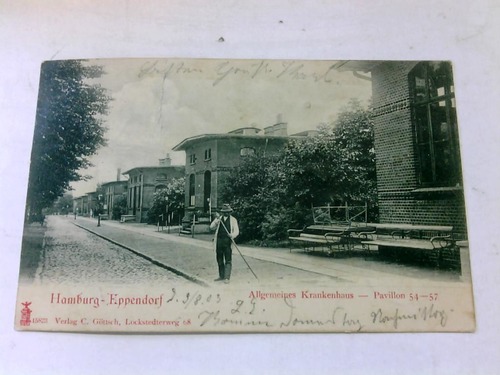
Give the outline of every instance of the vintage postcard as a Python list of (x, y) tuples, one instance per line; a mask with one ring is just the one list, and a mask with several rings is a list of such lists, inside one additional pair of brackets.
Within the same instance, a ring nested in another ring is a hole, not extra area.
[(459, 141), (461, 124), (457, 111), (452, 61), (349, 61), (179, 59), (50, 60), (42, 64), (27, 196), (15, 325), (17, 330), (30, 331), (198, 333), (209, 332), (471, 332), (476, 328)]

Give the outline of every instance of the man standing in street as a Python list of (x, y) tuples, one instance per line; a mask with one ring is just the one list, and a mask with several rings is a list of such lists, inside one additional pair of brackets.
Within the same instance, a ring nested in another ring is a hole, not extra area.
[(229, 204), (224, 204), (219, 213), (211, 224), (210, 228), (215, 231), (215, 236), (214, 243), (216, 254), (216, 258), (218, 266), (219, 277), (214, 281), (224, 281), (225, 283), (229, 283), (232, 266), (232, 253), (233, 241), (239, 234), (239, 229), (237, 219), (229, 214), (233, 211)]

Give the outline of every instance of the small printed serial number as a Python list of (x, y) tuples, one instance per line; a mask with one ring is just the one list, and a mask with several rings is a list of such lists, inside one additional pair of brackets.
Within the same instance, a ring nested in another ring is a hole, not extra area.
[(31, 321), (31, 323), (36, 324), (43, 324), (48, 323), (48, 318), (32, 318)]

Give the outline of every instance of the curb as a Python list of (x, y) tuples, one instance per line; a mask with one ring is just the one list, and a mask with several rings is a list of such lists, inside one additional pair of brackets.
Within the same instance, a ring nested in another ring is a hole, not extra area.
[(148, 261), (171, 272), (188, 280), (197, 284), (209, 288), (210, 284), (203, 280), (186, 272), (163, 263), (158, 261), (153, 258), (146, 255), (130, 247), (120, 243), (110, 238), (105, 236), (77, 223), (73, 223), (74, 225), (91, 233), (113, 244), (123, 248)]

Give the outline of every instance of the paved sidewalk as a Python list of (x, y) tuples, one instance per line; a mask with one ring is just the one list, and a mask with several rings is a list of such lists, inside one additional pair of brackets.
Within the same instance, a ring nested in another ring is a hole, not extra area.
[[(366, 260), (360, 257), (332, 258), (308, 254), (298, 250), (291, 251), (281, 248), (261, 248), (238, 245), (239, 249), (258, 277), (260, 282), (275, 284), (295, 282), (331, 285), (333, 281), (340, 283), (367, 285), (397, 285), (401, 283), (422, 284), (422, 282), (436, 284), (459, 283), (459, 275), (449, 272), (382, 262), (376, 260)], [(121, 223), (114, 221), (101, 221), (101, 226), (97, 228), (97, 219), (78, 217), (74, 223), (104, 238), (122, 246), (155, 263), (202, 285), (214, 285), (213, 280), (216, 275), (216, 264), (211, 235), (199, 235), (195, 238), (179, 236), (177, 230), (172, 230), (169, 235), (166, 230), (158, 232), (156, 226), (134, 223)], [(236, 251), (233, 255), (233, 274), (232, 283), (243, 284), (256, 283), (255, 278)]]

